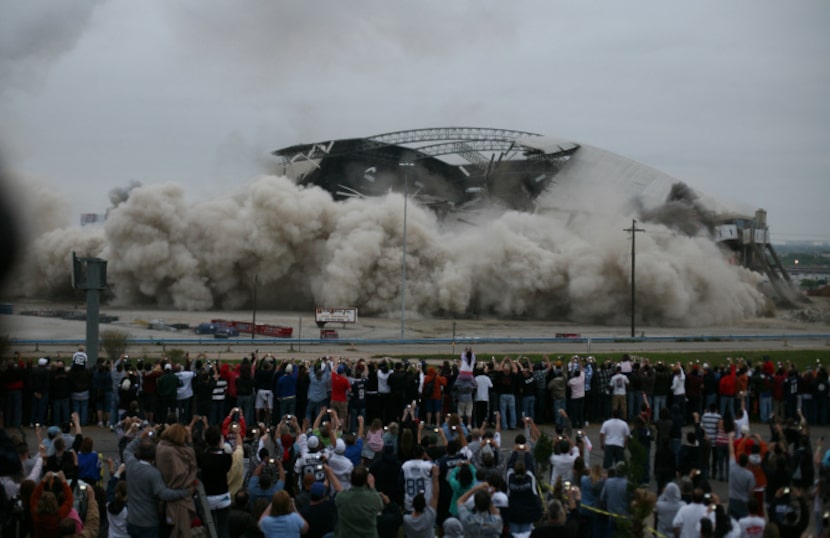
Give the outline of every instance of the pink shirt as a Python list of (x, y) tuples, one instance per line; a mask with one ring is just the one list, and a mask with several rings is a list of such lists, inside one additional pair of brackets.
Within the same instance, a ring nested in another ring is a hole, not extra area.
[(580, 371), (579, 375), (571, 378), (568, 382), (568, 384), (571, 390), (571, 398), (573, 399), (584, 398), (585, 394), (585, 381), (584, 372)]

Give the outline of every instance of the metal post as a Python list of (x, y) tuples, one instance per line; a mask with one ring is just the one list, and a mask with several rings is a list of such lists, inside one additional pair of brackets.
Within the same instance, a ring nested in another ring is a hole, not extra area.
[(402, 341), (405, 337), (405, 315), (406, 293), (406, 266), (407, 244), (407, 217), (408, 195), (408, 169), (415, 164), (412, 162), (400, 162), (399, 166), (404, 167), (404, 202), (403, 225), (402, 248), (401, 291), (401, 315), (400, 338)]
[(297, 351), (300, 352), (301, 350), (302, 329), (302, 317), (299, 318), (298, 327), (298, 334), (297, 347)]
[(631, 311), (630, 313), (631, 319), (631, 337), (635, 338), (635, 314), (636, 310), (635, 287), (635, 238), (637, 232), (644, 232), (645, 230), (636, 227), (636, 219), (633, 219), (631, 228), (623, 230), (631, 233), (631, 303), (630, 307)]
[[(100, 303), (100, 290), (96, 288), (87, 288), (86, 323), (86, 338), (87, 368), (94, 368), (98, 360), (99, 337)], [(93, 283), (99, 282), (101, 265), (97, 263), (87, 263), (87, 276), (88, 282)]]
[(455, 350), (454, 352), (455, 347), (456, 335), (456, 322), (453, 322), (452, 327), (452, 354), (455, 355)]

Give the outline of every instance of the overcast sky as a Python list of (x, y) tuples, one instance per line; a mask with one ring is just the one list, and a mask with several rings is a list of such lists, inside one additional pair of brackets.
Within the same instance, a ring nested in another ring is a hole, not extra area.
[(830, 100), (830, 3), (826, 1), (568, 2), (422, 1), (418, 2), (172, 1), (6, 0), (0, 22), (0, 140), (7, 165), (20, 176), (49, 185), (67, 198), (73, 223), (81, 212), (104, 212), (109, 189), (136, 180), (146, 184), (174, 181), (185, 185), (193, 202), (230, 192), (263, 170), (270, 151), (291, 144), (432, 126), (488, 126), (539, 132), (598, 146), (656, 167), (719, 199), (766, 209), (775, 239), (830, 239)]

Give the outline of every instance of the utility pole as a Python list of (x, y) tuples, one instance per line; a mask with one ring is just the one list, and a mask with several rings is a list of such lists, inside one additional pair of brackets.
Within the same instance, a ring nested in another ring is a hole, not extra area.
[(635, 287), (635, 238), (637, 232), (645, 232), (645, 230), (636, 227), (637, 220), (633, 218), (631, 227), (623, 230), (631, 234), (631, 301), (630, 309), (631, 323), (631, 337), (635, 338), (635, 314), (636, 310)]
[(406, 292), (406, 266), (407, 244), (407, 216), (408, 194), (408, 172), (409, 168), (413, 167), (415, 163), (411, 162), (399, 162), (399, 166), (404, 168), (404, 203), (403, 224), (402, 247), (401, 292), (401, 315), (400, 338), (402, 341), (405, 336), (405, 314)]
[(254, 278), (253, 287), (253, 300), (252, 327), (251, 338), (252, 342), (255, 338), (256, 330), (256, 322), (257, 300), (258, 274), (255, 274)]

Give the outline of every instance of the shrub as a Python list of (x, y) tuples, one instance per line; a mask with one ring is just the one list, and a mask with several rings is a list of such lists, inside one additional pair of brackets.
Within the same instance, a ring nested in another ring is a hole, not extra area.
[(106, 330), (101, 332), (100, 337), (100, 346), (105, 352), (107, 356), (111, 361), (115, 361), (124, 354), (127, 348), (127, 344), (128, 334), (124, 332), (115, 330)]

